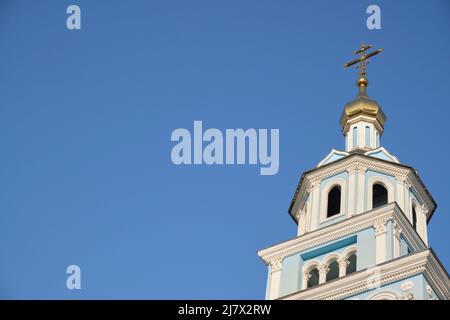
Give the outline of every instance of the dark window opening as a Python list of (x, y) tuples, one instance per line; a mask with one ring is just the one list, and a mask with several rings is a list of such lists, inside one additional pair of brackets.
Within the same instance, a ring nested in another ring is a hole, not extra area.
[(350, 274), (351, 273), (356, 272), (357, 262), (357, 257), (355, 253), (351, 254), (348, 259), (348, 264), (346, 270), (346, 274)]
[(388, 203), (388, 194), (387, 190), (383, 185), (379, 184), (375, 184), (373, 185), (373, 189), (372, 198), (373, 208), (376, 208), (384, 205)]
[(339, 266), (337, 262), (338, 261), (333, 261), (330, 265), (329, 263), (328, 271), (326, 277), (326, 281), (329, 281), (335, 279), (339, 277)]
[(309, 272), (309, 274), (310, 276), (307, 283), (307, 288), (309, 288), (315, 286), (319, 284), (319, 272), (316, 267)]
[(340, 186), (336, 186), (332, 188), (328, 194), (328, 202), (327, 213), (327, 217), (331, 217), (340, 213), (341, 201), (341, 190)]
[(417, 216), (415, 208), (415, 205), (413, 205), (412, 210), (412, 224), (414, 229), (417, 230)]

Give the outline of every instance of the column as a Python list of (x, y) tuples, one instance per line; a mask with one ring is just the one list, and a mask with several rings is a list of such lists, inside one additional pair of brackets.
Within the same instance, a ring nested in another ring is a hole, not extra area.
[(300, 211), (297, 217), (298, 225), (298, 231), (297, 235), (299, 236), (305, 233), (306, 217), (306, 212), (302, 212)]
[(307, 288), (307, 286), (308, 282), (311, 277), (311, 275), (308, 271), (304, 271), (303, 275), (302, 286), (302, 290)]
[(348, 213), (348, 217), (354, 216), (355, 212), (355, 207), (356, 197), (355, 199), (356, 191), (356, 167), (354, 166), (347, 169), (348, 175), (349, 176), (348, 183), (348, 209), (347, 207)]
[(418, 213), (420, 226), (421, 234), (422, 239), (427, 246), (428, 246), (427, 229), (427, 218), (428, 210), (427, 210), (425, 205), (423, 204), (422, 204), (420, 213)]
[(325, 283), (326, 281), (326, 275), (329, 270), (328, 265), (324, 264), (323, 264), (318, 267), (319, 275), (319, 284)]
[(412, 224), (412, 209), (411, 205), (412, 205), (409, 193), (410, 191), (411, 185), (407, 179), (404, 183), (404, 200), (403, 198), (405, 208), (404, 212), (406, 216), (410, 221)]
[(367, 168), (363, 167), (358, 167), (357, 172), (357, 180), (358, 192), (356, 196), (357, 198), (357, 208), (356, 213), (359, 214), (363, 212), (364, 212), (365, 196), (366, 192), (365, 187), (365, 173)]
[(397, 176), (396, 179), (396, 199), (394, 199), (397, 203), (403, 212), (406, 214), (405, 205), (405, 183), (406, 177), (404, 176)]
[(375, 231), (376, 259), (376, 264), (379, 264), (385, 262), (387, 257), (387, 226), (386, 228), (387, 219), (382, 219), (380, 220), (375, 222), (374, 227)]
[(272, 300), (278, 298), (279, 296), (281, 277), (282, 265), (283, 261), (283, 257), (274, 257), (270, 262), (271, 271), (271, 275), (269, 291), (269, 299)]
[(393, 257), (394, 259), (401, 256), (401, 238), (402, 230), (399, 226), (397, 222), (398, 221), (394, 221), (393, 226)]
[(310, 212), (311, 220), (310, 229), (307, 231), (312, 231), (316, 229), (318, 225), (319, 207), (320, 186), (320, 182), (318, 181), (313, 181), (312, 184), (312, 197), (311, 214)]
[(347, 258), (346, 257), (342, 257), (337, 260), (339, 267), (339, 277), (342, 277), (346, 275), (347, 265), (348, 267), (349, 262)]

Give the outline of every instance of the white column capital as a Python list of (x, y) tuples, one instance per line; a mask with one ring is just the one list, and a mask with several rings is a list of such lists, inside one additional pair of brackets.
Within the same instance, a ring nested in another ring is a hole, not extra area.
[(361, 175), (365, 174), (368, 168), (364, 166), (359, 166), (361, 165), (357, 166), (356, 171), (357, 169), (358, 174), (362, 174)]
[(395, 178), (398, 183), (405, 184), (407, 181), (407, 176), (403, 174), (398, 174), (400, 175), (396, 175)]
[(375, 222), (373, 226), (375, 231), (375, 235), (377, 236), (381, 234), (386, 233), (387, 227), (386, 229), (386, 225), (388, 220), (389, 219), (383, 218), (376, 221)]
[(357, 165), (353, 164), (346, 168), (347, 173), (350, 174), (356, 174), (357, 170)]
[(272, 273), (283, 270), (282, 269), (282, 265), (284, 258), (285, 257), (274, 257), (276, 258), (272, 258), (269, 263), (271, 267), (271, 273)]
[(394, 221), (393, 224), (393, 232), (395, 237), (400, 238), (401, 235), (403, 231), (402, 229), (399, 225), (397, 221)]

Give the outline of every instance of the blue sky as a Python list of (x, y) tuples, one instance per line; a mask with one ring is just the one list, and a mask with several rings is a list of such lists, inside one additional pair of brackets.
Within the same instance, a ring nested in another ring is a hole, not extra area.
[[(445, 266), (450, 268), (450, 254), (447, 246), (450, 223), (449, 170), (449, 133), (450, 41), (450, 3), (446, 1), (225, 1), (221, 0), (159, 1), (24, 1), (0, 0), (0, 298), (188, 298), (193, 299), (264, 298), (267, 270), (255, 253), (260, 249), (295, 236), (297, 230), (287, 211), (301, 173), (314, 167), (333, 147), (344, 148), (338, 120), (344, 104), (356, 95), (356, 71), (342, 68), (362, 41), (386, 49), (368, 67), (369, 95), (379, 101), (388, 117), (382, 144), (403, 162), (416, 167), (439, 206), (429, 225), (429, 241)], [(177, 128), (193, 129), (193, 120), (202, 120), (204, 128), (280, 128), (280, 170), (276, 176), (260, 176), (258, 166), (174, 166), (171, 161), (171, 132)], [(67, 5), (75, 3), (82, 9), (82, 31), (68, 31), (65, 25)], [(65, 268), (72, 263), (82, 267), (82, 290), (67, 290)], [(382, 30), (368, 30), (365, 25), (367, 5), (376, 3), (382, 10)]]

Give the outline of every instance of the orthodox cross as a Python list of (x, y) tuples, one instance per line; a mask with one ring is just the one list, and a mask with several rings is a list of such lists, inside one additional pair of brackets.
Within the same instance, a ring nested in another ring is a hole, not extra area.
[(359, 69), (359, 74), (361, 78), (365, 78), (367, 65), (367, 64), (371, 61), (367, 59), (382, 52), (383, 49), (378, 49), (372, 52), (366, 54), (366, 50), (372, 48), (372, 45), (368, 45), (362, 44), (358, 50), (354, 51), (354, 54), (361, 54), (360, 58), (351, 61), (344, 64), (345, 68), (353, 65), (359, 62), (359, 66), (356, 67)]

